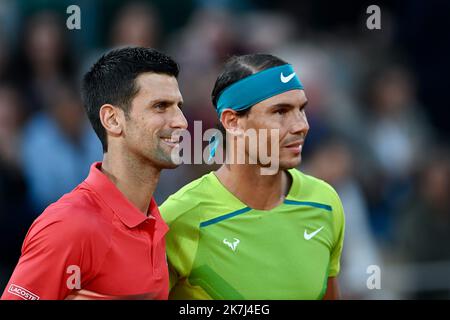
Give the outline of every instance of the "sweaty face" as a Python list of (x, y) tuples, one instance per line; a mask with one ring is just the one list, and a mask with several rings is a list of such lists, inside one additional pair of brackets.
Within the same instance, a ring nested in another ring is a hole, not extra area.
[[(279, 151), (279, 168), (283, 170), (295, 167), (299, 165), (301, 161), (301, 153), (304, 142), (309, 129), (309, 126), (305, 112), (305, 107), (307, 103), (307, 99), (303, 90), (291, 90), (265, 100), (253, 106), (247, 115), (240, 119), (241, 127), (245, 130), (250, 129), (254, 129), (258, 132), (259, 142), (258, 148), (260, 148), (262, 143), (266, 143), (266, 147), (270, 154), (271, 139), (277, 136), (271, 138), (270, 133), (270, 129), (277, 129), (279, 133), (278, 139)], [(260, 134), (263, 130), (268, 132), (266, 136)], [(267, 136), (267, 140), (263, 138)]]
[(136, 156), (144, 160), (161, 169), (176, 167), (171, 158), (171, 154), (174, 148), (179, 148), (179, 140), (180, 132), (187, 128), (187, 122), (181, 110), (181, 107), (183, 102), (176, 78), (168, 75), (152, 73), (146, 73), (139, 75), (136, 79), (136, 85), (139, 90), (132, 102), (125, 125), (124, 132), (125, 146)]

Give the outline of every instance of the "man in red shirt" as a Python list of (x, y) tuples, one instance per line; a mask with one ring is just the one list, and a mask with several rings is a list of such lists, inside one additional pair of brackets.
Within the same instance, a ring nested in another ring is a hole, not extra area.
[(188, 125), (181, 110), (182, 98), (176, 78), (179, 72), (177, 63), (167, 56), (155, 50), (146, 48), (124, 48), (111, 51), (99, 59), (83, 79), (83, 93), (86, 110), (93, 127), (102, 142), (104, 154), (103, 162), (94, 163), (86, 180), (68, 194), (49, 206), (33, 223), (24, 241), (21, 256), (1, 299), (22, 299), (26, 300), (57, 299), (168, 299), (168, 275), (164, 236), (168, 229), (161, 217), (152, 195), (156, 187), (162, 169), (176, 167), (171, 156), (179, 145), (179, 135)]

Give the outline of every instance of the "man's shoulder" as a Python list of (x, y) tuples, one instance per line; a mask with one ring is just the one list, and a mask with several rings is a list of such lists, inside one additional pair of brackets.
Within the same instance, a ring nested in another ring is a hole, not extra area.
[(166, 222), (170, 224), (170, 222), (187, 213), (190, 212), (200, 205), (204, 201), (211, 198), (213, 184), (212, 183), (213, 173), (211, 172), (187, 184), (175, 193), (168, 197), (166, 201), (159, 207), (162, 216)]
[(331, 219), (335, 228), (335, 233), (338, 234), (345, 224), (345, 219), (344, 212), (341, 201), (338, 194), (330, 184), (322, 180), (295, 169), (288, 170), (296, 181), (294, 184), (296, 187), (294, 191), (290, 194), (290, 198), (285, 200), (290, 201), (293, 204), (300, 204), (304, 205), (306, 204), (317, 208), (327, 210), (324, 212), (330, 212), (332, 215), (322, 215), (320, 216), (326, 219)]
[(93, 238), (101, 233), (108, 233), (112, 227), (111, 220), (112, 214), (110, 218), (105, 212), (105, 208), (95, 196), (93, 193), (82, 187), (82, 184), (75, 189), (47, 207), (37, 218), (33, 223), (27, 235), (28, 239), (44, 235), (50, 239), (54, 238), (56, 241), (59, 236), (62, 241), (79, 241)]
[(295, 168), (288, 171), (296, 182), (297, 188), (292, 196), (299, 199), (304, 200), (305, 198), (310, 199), (322, 200), (326, 202), (332, 201), (334, 205), (336, 201), (340, 201), (339, 197), (336, 191), (330, 184), (323, 180), (305, 173)]

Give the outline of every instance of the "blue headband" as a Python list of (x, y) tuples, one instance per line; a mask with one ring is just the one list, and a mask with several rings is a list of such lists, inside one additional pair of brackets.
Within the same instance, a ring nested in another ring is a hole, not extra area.
[(244, 110), (260, 102), (278, 94), (295, 89), (303, 89), (303, 86), (294, 71), (292, 65), (288, 64), (281, 66), (270, 68), (249, 76), (232, 84), (224, 90), (220, 95), (217, 104), (217, 112), (220, 117), (224, 109), (232, 109), (236, 111)]

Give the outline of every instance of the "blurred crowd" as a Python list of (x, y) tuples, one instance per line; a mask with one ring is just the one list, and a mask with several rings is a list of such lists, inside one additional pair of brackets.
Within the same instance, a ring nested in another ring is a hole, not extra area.
[[(91, 163), (102, 159), (101, 146), (85, 116), (79, 90), (81, 76), (99, 56), (111, 48), (130, 45), (155, 47), (171, 55), (181, 65), (179, 83), (185, 102), (185, 114), (191, 126), (194, 120), (202, 120), (204, 130), (217, 126), (218, 119), (210, 101), (211, 90), (224, 60), (231, 55), (258, 52), (272, 53), (293, 64), (304, 86), (309, 102), (307, 113), (311, 128), (304, 150), (301, 170), (327, 181), (336, 188), (342, 200), (346, 215), (346, 235), (340, 281), (344, 298), (364, 299), (393, 298), (450, 298), (450, 150), (445, 84), (450, 42), (449, 36), (432, 34), (439, 33), (439, 21), (431, 21), (431, 6), (419, 1), (398, 1), (393, 5), (382, 5), (382, 29), (371, 31), (366, 28), (366, 5), (329, 5), (320, 0), (305, 4), (283, 0), (273, 3), (269, 1), (198, 0), (186, 1), (20, 1), (0, 0), (0, 291), (4, 287), (18, 259), (23, 239), (31, 223), (47, 205), (71, 190), (86, 177)], [(176, 169), (163, 172), (155, 198), (159, 204), (184, 184), (217, 167), (208, 165), (183, 165)], [(81, 30), (68, 30), (66, 7), (77, 3), (81, 10)], [(367, 288), (368, 268), (373, 264), (381, 269), (381, 290)], [(450, 13), (450, 5), (442, 4), (443, 8), (434, 7), (444, 20)], [(427, 51), (429, 37), (437, 39)]]

